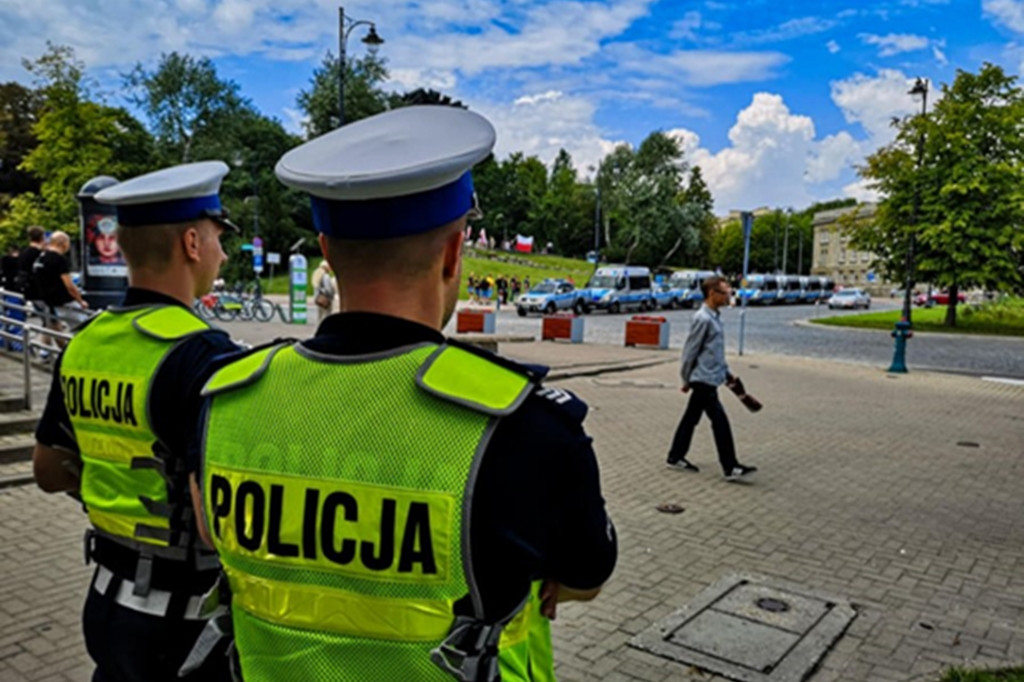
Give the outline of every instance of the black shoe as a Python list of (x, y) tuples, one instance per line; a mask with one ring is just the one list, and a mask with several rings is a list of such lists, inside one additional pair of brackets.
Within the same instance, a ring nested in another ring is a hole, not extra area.
[(747, 480), (757, 471), (757, 467), (741, 465), (737, 464), (730, 472), (725, 475), (725, 479), (728, 481), (734, 481)]
[(675, 460), (666, 460), (666, 467), (672, 469), (680, 471), (695, 472), (693, 473), (699, 472), (699, 468), (684, 458), (682, 458)]

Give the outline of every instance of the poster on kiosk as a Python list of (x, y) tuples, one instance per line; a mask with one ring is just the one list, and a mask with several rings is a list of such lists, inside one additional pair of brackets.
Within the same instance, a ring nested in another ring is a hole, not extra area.
[(79, 260), (82, 272), (82, 288), (86, 299), (92, 309), (104, 308), (120, 303), (128, 286), (127, 267), (117, 241), (117, 223), (115, 207), (95, 201), (93, 197), (97, 192), (120, 182), (115, 178), (108, 176), (98, 176), (85, 183), (77, 195), (80, 211), (81, 256)]

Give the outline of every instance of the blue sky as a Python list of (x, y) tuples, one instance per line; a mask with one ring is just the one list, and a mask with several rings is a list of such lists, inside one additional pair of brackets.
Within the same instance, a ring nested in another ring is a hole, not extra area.
[[(1017, 74), (1024, 56), (1024, 0), (848, 0), (844, 2), (787, 0), (737, 2), (660, 0), (362, 0), (345, 4), (348, 16), (374, 21), (386, 42), (380, 53), (388, 59), (395, 91), (434, 86), (489, 117), (498, 129), (498, 156), (519, 150), (550, 162), (561, 146), (571, 152), (582, 175), (617, 143), (636, 144), (655, 129), (678, 137), (690, 163), (701, 165), (721, 212), (764, 205), (802, 207), (815, 200), (844, 196), (869, 197), (852, 168), (892, 136), (888, 120), (921, 108), (905, 91), (917, 75), (937, 84), (951, 81), (958, 69), (975, 70), (986, 60)], [(0, 80), (28, 80), (19, 59), (41, 55), (47, 39), (72, 46), (109, 92), (108, 101), (121, 105), (118, 75), (137, 61), (154, 64), (161, 52), (175, 50), (213, 57), (222, 76), (234, 79), (261, 110), (298, 131), (301, 118), (294, 99), (328, 49), (337, 50), (337, 4), (311, 0), (0, 0)], [(348, 52), (362, 53), (362, 29), (354, 29)]]

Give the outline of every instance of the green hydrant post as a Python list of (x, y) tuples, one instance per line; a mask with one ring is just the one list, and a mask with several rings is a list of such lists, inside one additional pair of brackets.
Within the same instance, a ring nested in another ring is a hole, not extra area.
[(913, 336), (911, 329), (911, 324), (905, 320), (901, 320), (896, 323), (895, 329), (891, 334), (895, 341), (894, 357), (891, 365), (887, 372), (891, 373), (907, 373), (908, 371), (905, 360), (907, 340)]

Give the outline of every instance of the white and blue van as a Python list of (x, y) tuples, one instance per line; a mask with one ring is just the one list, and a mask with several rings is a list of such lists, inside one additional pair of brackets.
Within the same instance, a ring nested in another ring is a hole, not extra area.
[(586, 290), (587, 307), (604, 310), (614, 314), (626, 309), (633, 308), (646, 311), (652, 309), (655, 304), (652, 294), (651, 274), (648, 267), (617, 265), (598, 268), (588, 283)]
[(772, 304), (778, 302), (779, 292), (778, 280), (775, 275), (759, 274), (750, 274), (747, 278), (747, 286), (740, 289), (739, 294), (740, 298), (746, 300), (750, 304)]
[(800, 279), (801, 290), (800, 301), (806, 303), (817, 303), (821, 297), (822, 293), (822, 287), (820, 278), (815, 276), (802, 276)]
[(821, 276), (819, 276), (818, 279), (820, 283), (820, 288), (821, 294), (819, 299), (823, 302), (828, 301), (832, 296), (836, 287), (835, 282), (832, 278)]
[(778, 287), (779, 291), (778, 298), (778, 302), (782, 303), (795, 304), (801, 302), (801, 278), (796, 275), (777, 275)]
[(673, 273), (669, 280), (670, 287), (681, 291), (680, 300), (683, 307), (692, 308), (698, 306), (703, 302), (704, 298), (702, 286), (704, 280), (717, 274), (713, 271), (705, 270), (681, 270)]

